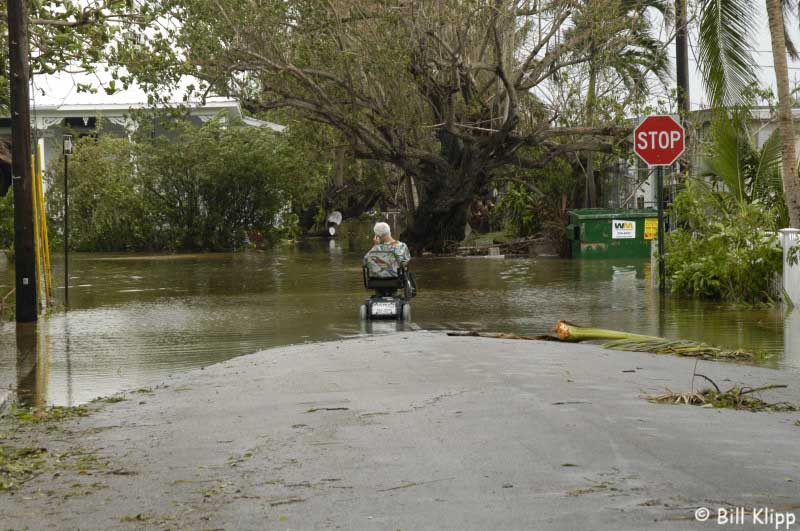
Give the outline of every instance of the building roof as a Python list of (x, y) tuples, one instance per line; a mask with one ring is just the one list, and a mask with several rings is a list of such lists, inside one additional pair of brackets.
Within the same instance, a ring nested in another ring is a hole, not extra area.
[[(152, 108), (153, 106), (141, 103), (86, 103), (82, 104), (40, 105), (31, 107), (31, 120), (32, 126), (38, 129), (46, 129), (52, 125), (66, 118), (83, 118), (86, 123), (90, 118), (103, 117), (114, 123), (121, 125), (125, 124), (131, 111)], [(277, 132), (284, 132), (286, 126), (250, 117), (243, 116), (238, 101), (230, 99), (208, 99), (205, 104), (193, 103), (183, 104), (188, 107), (191, 115), (199, 118), (203, 121), (207, 121), (221, 115), (231, 119), (240, 118), (248, 126), (253, 127), (268, 128)], [(10, 127), (10, 117), (0, 117), (0, 127)], [(157, 105), (156, 108), (166, 108), (171, 105)]]
[[(60, 73), (34, 76), (31, 97), (31, 115), (34, 122), (39, 118), (40, 126), (50, 121), (68, 117), (95, 117), (99, 115), (120, 123), (133, 110), (153, 108), (148, 102), (148, 94), (136, 85), (108, 94), (102, 89), (103, 81), (108, 82), (111, 78), (109, 73), (100, 70), (93, 74), (74, 74)], [(202, 101), (184, 101), (178, 96), (183, 90), (177, 90), (166, 98), (168, 103), (155, 105), (156, 109), (180, 106), (188, 107), (192, 116), (196, 116), (205, 121), (222, 114), (230, 118), (241, 118), (249, 127), (266, 127), (278, 132), (285, 130), (285, 126), (244, 116), (239, 102), (234, 99), (222, 97), (209, 97)], [(93, 86), (98, 90), (94, 92), (78, 91), (80, 85)], [(181, 82), (184, 89), (193, 80), (187, 78)]]

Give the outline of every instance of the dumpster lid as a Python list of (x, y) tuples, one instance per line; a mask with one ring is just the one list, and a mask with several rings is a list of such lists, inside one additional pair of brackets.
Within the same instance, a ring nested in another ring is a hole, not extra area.
[(610, 219), (641, 218), (646, 218), (657, 217), (657, 210), (648, 208), (644, 209), (612, 209), (590, 208), (569, 210), (568, 214), (580, 220), (591, 219)]

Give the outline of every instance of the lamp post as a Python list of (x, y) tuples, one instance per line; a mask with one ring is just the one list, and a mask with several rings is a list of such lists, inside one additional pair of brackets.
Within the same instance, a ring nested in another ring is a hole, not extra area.
[(64, 169), (64, 276), (65, 298), (65, 309), (69, 307), (69, 297), (68, 293), (69, 287), (69, 264), (68, 260), (69, 238), (69, 209), (68, 186), (68, 161), (69, 157), (72, 153), (72, 135), (68, 134), (63, 134), (63, 141)]

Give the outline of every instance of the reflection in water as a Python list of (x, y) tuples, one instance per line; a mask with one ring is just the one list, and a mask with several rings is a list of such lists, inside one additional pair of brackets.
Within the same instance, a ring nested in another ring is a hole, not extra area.
[(360, 324), (360, 330), (362, 334), (384, 334), (397, 332), (412, 331), (418, 329), (413, 323), (405, 322), (401, 320), (377, 320), (373, 321), (362, 321)]
[(784, 324), (785, 337), (784, 352), (784, 363), (796, 367), (800, 367), (800, 308), (795, 307), (786, 318)]
[(70, 340), (71, 340), (69, 330), (68, 319), (63, 319), (64, 327), (64, 355), (66, 362), (66, 374), (67, 400), (66, 405), (71, 406), (75, 405), (73, 395), (71, 355)]
[[(283, 247), (271, 252), (171, 255), (76, 254), (71, 265), (70, 311), (41, 317), (36, 342), (27, 331), (17, 335), (14, 323), (0, 323), (0, 385), (19, 386), (29, 399), (72, 405), (125, 389), (153, 385), (177, 371), (202, 366), (273, 346), (396, 330), (397, 322), (360, 324), (357, 310), (369, 293), (362, 286), (360, 260), (370, 241), (363, 244), (322, 241)], [(738, 348), (772, 353), (775, 357), (759, 362), (779, 367), (783, 364), (800, 367), (800, 310), (785, 318), (783, 309), (747, 310), (696, 301), (661, 297), (650, 287), (648, 262), (576, 261), (553, 259), (496, 259), (415, 258), (413, 264), (421, 291), (413, 302), (413, 327), (430, 329), (468, 329), (533, 334), (548, 333), (559, 318), (582, 324), (646, 334), (705, 341), (731, 349)], [(12, 270), (0, 264), (0, 290), (14, 282)], [(55, 263), (54, 278), (62, 278)]]
[(19, 400), (24, 403), (40, 407), (46, 405), (48, 396), (47, 392), (50, 375), (50, 350), (41, 344), (48, 339), (46, 335), (38, 333), (37, 324), (25, 323), (16, 325), (16, 377)]

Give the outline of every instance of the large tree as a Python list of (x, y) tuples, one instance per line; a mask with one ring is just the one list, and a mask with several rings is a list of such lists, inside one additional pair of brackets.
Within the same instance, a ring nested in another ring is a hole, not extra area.
[[(122, 49), (127, 49), (127, 41), (156, 20), (161, 12), (160, 4), (152, 4), (144, 0), (135, 3), (131, 0), (89, 0), (84, 2), (71, 0), (30, 0), (28, 5), (29, 21), (29, 75), (65, 72), (74, 73), (93, 73), (106, 62), (110, 50), (122, 44)], [(0, 95), (0, 115), (8, 116), (10, 112), (10, 97), (7, 18), (5, 0), (0, 0)], [(11, 187), (11, 152), (3, 145), (0, 149), (0, 196), (4, 196)], [(79, 91), (97, 90), (94, 86), (79, 83), (77, 87)], [(117, 90), (113, 80), (104, 87), (109, 93)]]
[[(84, 2), (72, 0), (29, 0), (30, 74), (51, 74), (59, 72), (92, 73), (107, 62), (109, 50), (119, 42), (132, 38), (158, 17), (161, 4), (147, 1), (117, 0), (89, 0)], [(9, 101), (8, 88), (8, 43), (0, 47), (0, 63), (2, 67), (0, 78), (0, 112), (7, 113)], [(0, 34), (6, 40), (8, 34), (6, 16), (5, 0), (0, 0)], [(89, 85), (77, 88), (89, 90)], [(114, 91), (114, 85), (106, 88)]]
[[(615, 2), (591, 2), (581, 5), (573, 19), (574, 25), (566, 34), (585, 33), (589, 36), (579, 53), (586, 53), (587, 85), (585, 103), (585, 125), (591, 126), (595, 124), (598, 102), (603, 84), (619, 90), (620, 86), (625, 87), (627, 102), (646, 94), (650, 74), (655, 74), (666, 86), (669, 74), (669, 60), (665, 48), (666, 44), (654, 36), (654, 18), (648, 15), (648, 10), (659, 13), (663, 21), (670, 22), (672, 17), (672, 5), (662, 0), (635, 0)], [(632, 44), (622, 50), (605, 47), (608, 34), (618, 29), (620, 19), (627, 19)], [(586, 206), (593, 207), (598, 205), (597, 187), (594, 176), (594, 156), (590, 151), (586, 157)], [(609, 14), (609, 8), (617, 11)]]
[[(253, 113), (287, 106), (342, 132), (354, 157), (389, 162), (414, 179), (421, 200), (405, 237), (418, 247), (439, 248), (445, 243), (463, 238), (469, 204), (497, 168), (508, 165), (539, 168), (556, 156), (579, 151), (611, 151), (617, 136), (627, 129), (607, 126), (567, 128), (556, 127), (561, 113), (572, 111), (548, 105), (547, 86), (567, 69), (590, 60), (589, 35), (584, 31), (569, 31), (577, 26), (580, 8), (591, 3), (601, 17), (605, 12), (603, 45), (605, 54), (623, 54), (642, 45), (635, 35), (642, 19), (617, 16), (624, 0), (442, 0), (435, 2), (415, 0), (251, 0), (243, 3), (231, 0), (176, 0), (173, 11), (177, 66), (167, 78), (176, 79), (175, 71), (203, 79), (209, 92), (239, 96)], [(161, 51), (166, 46), (154, 41)]]

